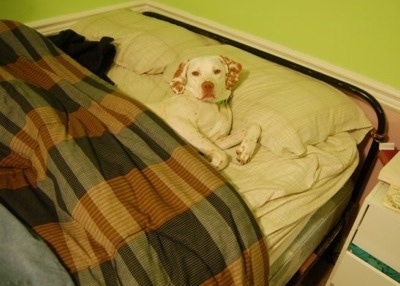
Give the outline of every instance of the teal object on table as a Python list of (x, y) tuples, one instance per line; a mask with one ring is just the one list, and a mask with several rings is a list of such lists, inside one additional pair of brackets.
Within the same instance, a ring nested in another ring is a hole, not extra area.
[(381, 261), (362, 249), (354, 244), (350, 244), (349, 246), (349, 250), (355, 255), (375, 268), (391, 278), (398, 282), (400, 282), (400, 272), (397, 271)]

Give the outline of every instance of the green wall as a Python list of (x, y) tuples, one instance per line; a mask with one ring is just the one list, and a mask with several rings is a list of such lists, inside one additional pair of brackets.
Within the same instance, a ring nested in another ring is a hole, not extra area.
[(0, 19), (9, 19), (18, 20), (22, 22), (31, 22), (44, 19), (80, 12), (82, 11), (95, 9), (104, 6), (108, 6), (127, 2), (131, 2), (131, 0), (63, 0), (0, 0)]
[(205, 17), (212, 20), (261, 37), (289, 48), (342, 67), (391, 86), (400, 89), (400, 0), (338, 0), (332, 1), (310, 0), (282, 0), (278, 1), (242, 0), (219, 1), (213, 0), (192, 1), (182, 0), (158, 0), (158, 2), (185, 10), (197, 16)]
[[(323, 60), (396, 88), (400, 90), (400, 0), (338, 0), (332, 1), (310, 0), (282, 0), (278, 1), (242, 0), (219, 1), (213, 0), (192, 1), (184, 0), (157, 0), (157, 2), (178, 8), (197, 16), (203, 17), (283, 45), (291, 49)], [(26, 22), (92, 9), (107, 5), (112, 5), (131, 1), (129, 0), (74, 0), (68, 1), (52, 0), (25, 0), (7, 1), (3, 0), (0, 4), (0, 18), (11, 18)]]

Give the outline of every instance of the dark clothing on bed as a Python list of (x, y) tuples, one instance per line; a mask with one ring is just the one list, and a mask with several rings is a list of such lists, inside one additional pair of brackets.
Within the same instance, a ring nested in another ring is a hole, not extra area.
[(57, 46), (83, 66), (85, 67), (101, 78), (113, 84), (113, 82), (107, 77), (107, 73), (109, 70), (116, 53), (116, 49), (112, 42), (114, 39), (110, 37), (103, 37), (98, 41), (89, 41), (83, 36), (70, 29), (59, 32), (61, 33), (47, 37)]

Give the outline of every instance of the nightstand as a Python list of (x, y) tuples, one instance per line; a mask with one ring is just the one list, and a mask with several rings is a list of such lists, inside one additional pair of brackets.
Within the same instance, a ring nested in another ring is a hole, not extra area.
[[(369, 285), (373, 286), (400, 285), (399, 283), (388, 275), (400, 275), (400, 212), (395, 211), (388, 208), (383, 205), (383, 200), (388, 189), (389, 185), (383, 182), (378, 182), (376, 186), (366, 198), (358, 214), (356, 219), (333, 270), (326, 285), (331, 286), (348, 286)], [(383, 269), (387, 274), (377, 269)]]
[(383, 165), (385, 165), (400, 151), (396, 149), (394, 150), (383, 150), (379, 151), (378, 156)]

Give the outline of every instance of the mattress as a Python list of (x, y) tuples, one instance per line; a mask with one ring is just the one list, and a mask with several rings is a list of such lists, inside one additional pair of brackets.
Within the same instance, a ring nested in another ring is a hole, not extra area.
[(328, 231), (333, 228), (342, 214), (349, 201), (350, 201), (353, 185), (350, 179), (335, 195), (312, 215), (310, 219), (297, 235), (293, 241), (279, 256), (271, 265), (270, 272), (270, 285), (284, 285), (291, 279), (291, 274), (296, 272), (304, 262), (304, 258), (309, 257), (313, 251), (320, 243)]
[[(295, 160), (277, 155), (260, 144), (250, 164), (241, 165), (233, 161), (221, 172), (234, 186), (237, 191), (241, 194), (251, 208), (263, 230), (269, 246), (271, 264), (293, 240), (306, 224), (314, 212), (334, 195), (345, 183), (351, 175), (358, 162), (357, 150), (354, 146), (354, 141), (346, 134), (342, 134), (323, 144), (319, 148), (309, 147), (309, 155)], [(138, 75), (133, 75), (127, 70), (117, 66), (110, 71), (109, 76), (125, 94), (147, 94), (147, 99), (138, 99), (144, 103), (152, 103), (162, 99), (168, 89), (168, 84), (159, 80), (160, 75), (142, 75), (143, 79), (137, 80)], [(234, 159), (236, 151), (234, 147), (226, 151)], [(147, 92), (142, 90), (148, 88)], [(330, 152), (325, 152), (324, 148)]]
[[(299, 235), (316, 218), (314, 214), (324, 205), (334, 206), (336, 202), (333, 198), (347, 183), (358, 163), (358, 153), (357, 146), (371, 127), (370, 123), (359, 109), (343, 94), (330, 86), (276, 64), (269, 62), (235, 47), (223, 44), (188, 31), (180, 27), (127, 10), (120, 10), (80, 20), (70, 28), (91, 40), (97, 40), (104, 36), (113, 37), (117, 50), (116, 58), (108, 76), (124, 94), (149, 106), (174, 94), (168, 85), (177, 67), (182, 61), (195, 56), (221, 54), (242, 63), (244, 71), (238, 84), (234, 89), (231, 104), (233, 115), (233, 132), (242, 128), (244, 124), (253, 120), (262, 125), (262, 136), (253, 159), (247, 165), (241, 165), (232, 160), (228, 167), (221, 172), (242, 196), (257, 219), (263, 231), (269, 248), (270, 262), (277, 269), (285, 249), (295, 240), (299, 239)], [(226, 151), (234, 159), (235, 147)], [(343, 124), (342, 118), (348, 117)], [(337, 120), (338, 113), (340, 118), (339, 124)], [(345, 192), (350, 190), (345, 186)]]

